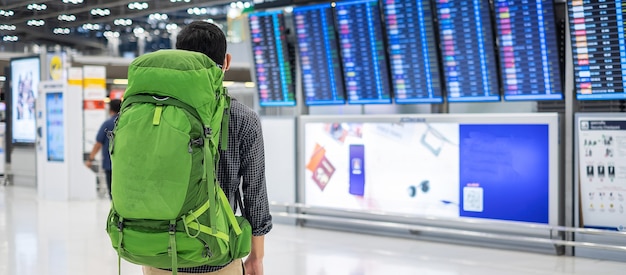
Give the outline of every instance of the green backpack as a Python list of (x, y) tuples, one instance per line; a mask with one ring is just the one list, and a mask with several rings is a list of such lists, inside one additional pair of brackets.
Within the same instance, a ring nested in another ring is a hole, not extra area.
[(223, 73), (205, 54), (180, 50), (162, 50), (138, 57), (129, 66), (129, 81), (120, 113), (113, 131), (109, 133), (112, 168), (112, 205), (107, 221), (107, 232), (119, 257), (136, 264), (160, 268), (172, 269), (174, 275), (179, 267), (194, 267), (203, 265), (220, 266), (248, 254), (251, 247), (251, 226), (243, 217), (236, 217), (216, 177), (219, 149), (226, 150), (227, 141), (230, 98), (222, 85)]

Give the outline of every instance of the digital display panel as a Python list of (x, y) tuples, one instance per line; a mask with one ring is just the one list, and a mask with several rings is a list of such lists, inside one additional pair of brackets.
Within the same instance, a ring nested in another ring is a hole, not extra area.
[(396, 103), (443, 103), (440, 73), (433, 19), (433, 10), (429, 0), (386, 0), (384, 7), (384, 13), (387, 31), (387, 42), (390, 53), (391, 79)]
[(296, 104), (295, 97), (295, 88), (293, 80), (293, 71), (289, 59), (287, 40), (285, 33), (285, 21), (283, 11), (269, 11), (263, 12), (253, 13), (249, 15), (249, 21), (257, 87), (259, 95), (259, 102), (261, 106), (293, 106)]
[(26, 143), (31, 144), (35, 142), (36, 134), (36, 122), (35, 103), (37, 98), (40, 79), (40, 59), (37, 55), (33, 57), (17, 58), (10, 60), (11, 74), (11, 106), (12, 117), (11, 121), (12, 143)]
[(557, 193), (551, 188), (559, 183), (552, 178), (557, 162), (554, 148), (557, 144), (557, 116), (548, 123), (515, 123), (495, 124), (451, 122), (327, 122), (303, 121), (304, 156), (302, 160), (304, 199), (307, 205), (342, 209), (371, 211), (401, 215), (422, 215), (453, 218), (466, 217), (547, 224), (555, 218), (558, 207), (553, 204)]
[(626, 99), (624, 88), (626, 84), (626, 45), (624, 39), (624, 13), (626, 9), (622, 0), (576, 0), (568, 2), (568, 9), (573, 52), (576, 94), (578, 100), (599, 100)]
[(338, 41), (335, 26), (334, 11), (330, 4), (317, 5), (301, 7), (295, 8), (293, 12), (295, 24), (300, 63), (302, 73), (303, 89), (305, 101), (306, 105), (321, 105), (344, 104), (346, 103), (342, 71), (339, 53)]
[(339, 30), (340, 45), (344, 76), (347, 93), (348, 103), (356, 104), (379, 103), (391, 103), (391, 94), (385, 49), (383, 41), (383, 28), (381, 22), (381, 12), (377, 0), (363, 0), (356, 1), (337, 2), (335, 10), (337, 23)]
[(46, 93), (46, 121), (47, 159), (49, 161), (64, 162), (64, 153), (65, 145), (64, 147), (65, 138), (64, 134), (65, 130), (63, 100), (63, 94), (60, 92)]
[(559, 100), (563, 98), (562, 90), (557, 37), (553, 1), (537, 0), (495, 0), (495, 7), (497, 32), (500, 46), (499, 52), (501, 73), (505, 100)]
[(454, 0), (437, 0), (436, 5), (439, 20), (440, 38), (448, 102), (461, 102), (500, 101), (498, 85), (497, 66), (495, 56), (494, 43), (489, 0), (458, 1)]

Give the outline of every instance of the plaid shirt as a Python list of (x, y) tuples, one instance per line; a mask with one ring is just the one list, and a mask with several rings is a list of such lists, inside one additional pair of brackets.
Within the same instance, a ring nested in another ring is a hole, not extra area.
[[(244, 215), (251, 224), (253, 236), (261, 236), (267, 234), (272, 228), (272, 224), (266, 188), (264, 146), (260, 120), (258, 115), (248, 107), (233, 99), (231, 103), (228, 142), (228, 150), (220, 152), (219, 170), (217, 176), (226, 195), (234, 206), (234, 195), (238, 190), (241, 181), (243, 192), (243, 201), (245, 208)], [(218, 271), (225, 266), (201, 266), (192, 268), (178, 268), (179, 272), (196, 273), (202, 273)]]

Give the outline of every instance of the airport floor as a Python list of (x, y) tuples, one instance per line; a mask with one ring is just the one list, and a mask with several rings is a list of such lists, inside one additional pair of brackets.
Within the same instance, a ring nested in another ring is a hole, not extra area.
[[(266, 238), (265, 275), (384, 275), (417, 274), (440, 275), (486, 275), (497, 274), (518, 275), (541, 274), (625, 274), (626, 262), (604, 261), (564, 256), (559, 256), (428, 242), (298, 227), (290, 225), (275, 224), (274, 229)], [(63, 202), (38, 200), (35, 188), (9, 186), (0, 188), (0, 275), (33, 275), (37, 274), (62, 275), (117, 275), (117, 257), (104, 230), (104, 222), (110, 205), (107, 199), (84, 202)], [(138, 265), (122, 262), (122, 275), (140, 275), (142, 270)]]

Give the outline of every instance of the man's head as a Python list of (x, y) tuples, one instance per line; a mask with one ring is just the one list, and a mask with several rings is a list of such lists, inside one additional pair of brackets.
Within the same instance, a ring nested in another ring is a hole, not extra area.
[(112, 99), (109, 103), (109, 111), (112, 115), (116, 114), (120, 112), (121, 104), (121, 100), (117, 99)]
[(223, 71), (228, 70), (230, 63), (231, 55), (226, 53), (227, 47), (226, 37), (221, 29), (214, 24), (203, 21), (194, 21), (183, 28), (177, 36), (176, 47), (178, 49), (203, 53), (211, 59), (222, 68)]

